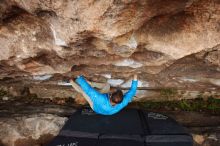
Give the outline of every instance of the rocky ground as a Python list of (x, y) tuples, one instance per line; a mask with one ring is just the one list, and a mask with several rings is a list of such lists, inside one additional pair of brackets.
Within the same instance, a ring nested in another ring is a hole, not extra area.
[[(70, 115), (78, 108), (82, 106), (75, 103), (73, 99), (65, 99), (59, 98), (53, 100), (49, 99), (45, 99), (33, 97), (23, 97), (17, 98), (2, 96), (0, 102), (0, 140), (3, 146), (43, 146), (56, 136)], [(183, 108), (181, 106), (177, 106), (177, 102), (169, 102), (169, 104), (165, 102), (147, 102), (143, 103), (137, 102), (130, 104), (128, 108), (138, 108), (145, 109), (151, 111), (160, 112), (165, 114), (176, 119), (180, 123), (188, 128), (189, 132), (193, 135), (195, 146), (218, 146), (220, 143), (220, 100), (210, 103), (210, 101), (199, 101), (201, 105), (210, 105), (206, 107), (213, 107), (213, 109), (207, 109), (202, 111), (197, 109)], [(193, 107), (194, 104), (189, 103), (197, 103), (196, 106), (200, 105), (195, 101), (191, 100), (191, 101), (186, 100), (187, 105)], [(178, 101), (180, 105), (185, 102)]]

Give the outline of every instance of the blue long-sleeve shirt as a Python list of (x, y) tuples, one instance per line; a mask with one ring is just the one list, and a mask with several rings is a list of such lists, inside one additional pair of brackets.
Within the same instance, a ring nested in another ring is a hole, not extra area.
[(109, 97), (109, 94), (103, 94), (99, 92), (89, 85), (86, 80), (85, 80), (83, 76), (79, 76), (76, 80), (76, 81), (80, 86), (84, 92), (88, 95), (93, 103), (93, 107), (92, 107), (95, 112), (101, 114), (106, 115), (110, 115), (114, 114), (118, 112), (123, 108), (130, 102), (131, 102), (132, 98), (136, 93), (137, 85), (138, 81), (133, 80), (132, 83), (130, 90), (126, 93), (124, 94), (123, 101), (120, 103), (113, 106), (111, 105)]

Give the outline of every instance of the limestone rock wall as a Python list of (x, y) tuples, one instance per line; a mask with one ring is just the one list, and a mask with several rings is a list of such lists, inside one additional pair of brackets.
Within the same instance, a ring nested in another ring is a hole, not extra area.
[[(219, 97), (220, 79), (220, 0), (110, 0), (106, 1), (102, 0), (22, 0), (0, 0), (0, 77), (3, 83), (6, 79), (17, 79), (33, 81), (32, 77), (41, 75), (50, 75), (51, 77), (46, 81), (49, 83), (61, 80), (66, 77), (70, 77), (79, 74), (83, 74), (90, 80), (101, 82), (110, 82), (114, 86), (128, 87), (129, 81), (133, 74), (138, 73), (140, 81), (139, 88), (175, 88), (187, 90), (204, 91), (210, 92), (214, 96)], [(142, 90), (141, 94), (147, 95)]]

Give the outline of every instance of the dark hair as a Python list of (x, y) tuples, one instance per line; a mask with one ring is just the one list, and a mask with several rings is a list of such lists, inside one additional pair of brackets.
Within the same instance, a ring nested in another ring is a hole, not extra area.
[(119, 89), (117, 89), (117, 91), (112, 93), (111, 100), (113, 102), (118, 104), (122, 102), (123, 98), (123, 92)]

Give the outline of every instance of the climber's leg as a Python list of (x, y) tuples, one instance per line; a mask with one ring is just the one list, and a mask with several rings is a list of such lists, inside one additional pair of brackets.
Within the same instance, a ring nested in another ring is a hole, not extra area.
[(103, 89), (99, 91), (102, 93), (109, 93), (110, 91), (110, 85), (111, 84), (107, 83), (103, 85), (105, 86), (102, 88)]
[(89, 84), (93, 87), (98, 88), (101, 93), (108, 93), (110, 90), (110, 84), (106, 83), (102, 83), (92, 82), (88, 81)]
[(79, 85), (72, 80), (70, 80), (70, 82), (72, 86), (75, 90), (83, 95), (83, 96), (88, 102), (91, 108), (93, 109), (93, 104), (89, 96), (83, 91)]

